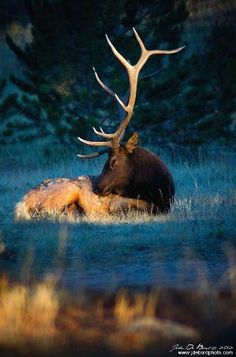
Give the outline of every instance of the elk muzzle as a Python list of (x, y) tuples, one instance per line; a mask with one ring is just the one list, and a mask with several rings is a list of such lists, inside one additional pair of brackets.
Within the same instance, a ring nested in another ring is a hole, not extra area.
[(98, 196), (104, 197), (109, 195), (110, 194), (115, 194), (121, 196), (124, 192), (124, 188), (117, 186), (116, 186), (112, 184), (108, 184), (102, 180), (100, 182), (99, 180), (95, 186), (94, 191)]

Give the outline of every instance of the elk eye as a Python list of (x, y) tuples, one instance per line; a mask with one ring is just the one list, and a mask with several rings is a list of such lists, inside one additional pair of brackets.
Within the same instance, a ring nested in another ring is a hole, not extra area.
[(115, 157), (111, 159), (110, 164), (110, 168), (113, 169), (117, 163), (117, 159)]

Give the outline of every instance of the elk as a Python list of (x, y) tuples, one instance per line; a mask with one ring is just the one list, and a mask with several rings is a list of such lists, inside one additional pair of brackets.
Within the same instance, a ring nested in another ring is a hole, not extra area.
[(109, 134), (104, 132), (103, 130), (99, 131), (94, 128), (94, 133), (108, 141), (96, 141), (96, 142), (85, 140), (79, 137), (78, 139), (85, 144), (98, 147), (103, 146), (109, 149), (87, 156), (85, 155), (79, 155), (80, 157), (87, 158), (95, 157), (108, 151), (109, 157), (101, 174), (96, 181), (94, 191), (100, 196), (106, 196), (110, 194), (115, 194), (132, 198), (139, 198), (151, 204), (154, 212), (165, 213), (169, 211), (174, 199), (175, 189), (171, 174), (166, 166), (160, 158), (147, 150), (137, 146), (138, 142), (138, 134), (134, 133), (126, 144), (121, 145), (121, 139), (130, 121), (133, 114), (137, 91), (138, 79), (140, 71), (150, 56), (164, 54), (173, 54), (181, 51), (183, 47), (173, 50), (147, 50), (137, 31), (133, 28), (134, 33), (141, 50), (141, 56), (135, 65), (131, 65), (117, 50), (106, 35), (107, 41), (112, 51), (116, 57), (126, 69), (128, 74), (130, 90), (127, 104), (122, 101), (119, 96), (104, 84), (99, 77), (95, 69), (94, 70), (97, 81), (108, 94), (115, 98), (118, 103), (125, 112), (124, 118), (114, 133)]
[(105, 149), (86, 155), (77, 154), (80, 158), (89, 159), (108, 153), (108, 158), (101, 173), (98, 177), (82, 176), (72, 179), (62, 178), (47, 180), (26, 194), (16, 206), (15, 214), (17, 219), (30, 219), (43, 213), (49, 214), (53, 212), (74, 216), (82, 213), (87, 215), (94, 214), (107, 215), (132, 208), (155, 213), (168, 213), (174, 200), (175, 188), (171, 174), (166, 166), (157, 155), (138, 146), (138, 133), (134, 133), (125, 144), (120, 143), (133, 114), (136, 98), (139, 73), (149, 57), (154, 55), (173, 54), (180, 52), (184, 47), (171, 50), (148, 50), (135, 29), (133, 31), (141, 50), (140, 57), (135, 65), (131, 65), (117, 50), (106, 34), (106, 39), (114, 55), (127, 70), (129, 82), (129, 97), (127, 103), (121, 100), (119, 96), (102, 82), (95, 69), (93, 68), (96, 79), (105, 92), (113, 97), (125, 112), (124, 118), (114, 133), (105, 133), (101, 127), (100, 132), (93, 127), (95, 134), (107, 140), (101, 141), (91, 141), (78, 137), (81, 142), (87, 145), (95, 147), (105, 147)]

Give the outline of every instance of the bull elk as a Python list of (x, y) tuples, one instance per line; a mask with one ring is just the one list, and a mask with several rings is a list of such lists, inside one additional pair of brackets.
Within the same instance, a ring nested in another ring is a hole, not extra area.
[(88, 215), (94, 214), (105, 215), (132, 208), (151, 211), (155, 213), (168, 213), (174, 200), (175, 189), (171, 174), (166, 166), (157, 155), (138, 146), (138, 133), (134, 133), (125, 144), (120, 143), (133, 114), (136, 98), (139, 72), (151, 55), (174, 54), (181, 51), (183, 47), (172, 50), (147, 50), (137, 31), (133, 28), (134, 33), (141, 50), (141, 56), (135, 65), (132, 65), (117, 51), (106, 34), (106, 39), (114, 55), (127, 70), (130, 88), (128, 102), (124, 103), (117, 94), (104, 84), (94, 68), (94, 73), (98, 82), (105, 91), (114, 98), (125, 112), (124, 118), (114, 133), (105, 133), (101, 128), (99, 132), (93, 127), (95, 134), (107, 140), (101, 141), (90, 141), (78, 138), (84, 144), (96, 147), (105, 147), (105, 149), (86, 155), (77, 155), (81, 158), (90, 159), (108, 153), (108, 158), (99, 177), (83, 176), (73, 179), (62, 178), (47, 180), (26, 194), (16, 206), (16, 219), (29, 219), (42, 214), (77, 215), (81, 213)]

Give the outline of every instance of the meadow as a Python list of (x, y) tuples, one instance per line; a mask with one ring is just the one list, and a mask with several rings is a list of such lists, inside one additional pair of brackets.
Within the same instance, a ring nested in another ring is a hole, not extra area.
[[(219, 334), (231, 336), (236, 319), (236, 263), (235, 192), (236, 166), (234, 152), (224, 148), (212, 147), (188, 150), (178, 149), (171, 151), (149, 148), (161, 156), (171, 169), (176, 185), (176, 200), (171, 213), (167, 216), (150, 216), (144, 213), (133, 213), (101, 219), (83, 217), (73, 221), (59, 221), (53, 217), (49, 220), (14, 222), (14, 207), (24, 194), (45, 179), (60, 177), (75, 177), (86, 174), (99, 175), (104, 162), (104, 157), (89, 162), (77, 159), (75, 150), (38, 140), (34, 142), (4, 146), (0, 147), (0, 223), (0, 271), (1, 275), (0, 314), (5, 317), (0, 324), (0, 345), (3, 352), (31, 353), (39, 344), (41, 352), (51, 354), (60, 341), (69, 348), (72, 355), (80, 348), (84, 355), (95, 355), (100, 351), (101, 355), (144, 353), (156, 354), (157, 349), (169, 348), (177, 341), (218, 341)], [(66, 339), (61, 339), (62, 333)]]

